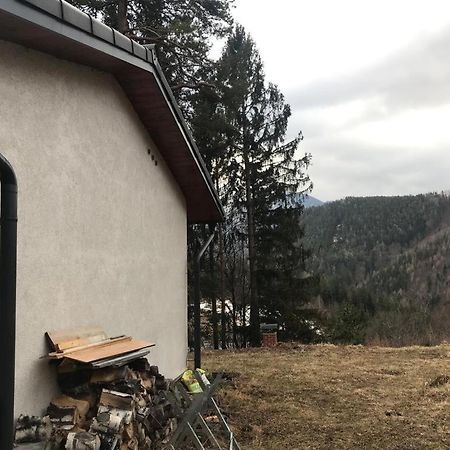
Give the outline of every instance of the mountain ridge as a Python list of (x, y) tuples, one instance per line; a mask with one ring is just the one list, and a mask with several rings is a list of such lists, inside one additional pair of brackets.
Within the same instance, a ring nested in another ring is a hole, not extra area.
[[(327, 313), (331, 316), (343, 306), (350, 304), (363, 310), (367, 320), (364, 339), (368, 340), (370, 334), (394, 344), (410, 342), (415, 343), (414, 339), (436, 339), (447, 332), (442, 317), (450, 318), (450, 197), (443, 192), (410, 196), (397, 196), (351, 197), (327, 203), (322, 206), (305, 210), (303, 220), (305, 231), (304, 245), (311, 250), (310, 271), (320, 278), (317, 296)], [(388, 336), (382, 324), (398, 314), (401, 308), (405, 317), (396, 326), (401, 328), (408, 322), (411, 329), (420, 329), (420, 332), (402, 331), (403, 338)], [(414, 318), (414, 326), (409, 322)]]

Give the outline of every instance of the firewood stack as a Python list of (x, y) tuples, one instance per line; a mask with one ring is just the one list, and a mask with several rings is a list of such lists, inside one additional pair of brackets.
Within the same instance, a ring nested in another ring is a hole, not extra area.
[[(142, 357), (142, 346), (148, 352), (149, 345), (140, 341), (135, 341), (130, 338), (101, 338), (97, 343), (87, 342), (80, 346), (80, 340), (71, 337), (75, 350), (59, 349), (55, 344), (49, 358), (58, 360), (57, 377), (62, 394), (51, 401), (44, 417), (19, 416), (16, 427), (16, 444), (40, 442), (44, 450), (150, 450), (163, 448), (177, 426), (176, 403), (170, 389), (170, 382), (161, 375), (157, 366), (151, 366), (146, 358)], [(96, 359), (98, 354), (102, 355), (103, 359)]]
[(71, 364), (61, 364), (58, 368), (58, 379), (63, 394), (53, 399), (47, 409), (47, 415), (41, 418), (22, 416), (18, 420), (16, 430), (16, 443), (27, 442), (46, 441), (45, 449), (90, 450), (149, 450), (162, 448), (168, 441), (177, 424), (173, 405), (169, 400), (169, 382), (159, 372), (158, 367), (149, 365), (147, 359), (139, 359), (121, 367), (87, 370)]

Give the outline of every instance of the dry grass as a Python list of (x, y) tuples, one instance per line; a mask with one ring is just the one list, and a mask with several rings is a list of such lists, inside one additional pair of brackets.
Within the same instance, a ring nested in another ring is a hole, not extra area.
[(312, 346), (292, 345), (269, 349), (205, 352), (203, 366), (210, 371), (235, 372), (239, 374), (220, 391), (220, 400), (244, 449), (445, 449), (450, 447), (450, 346), (394, 348), (321, 345)]

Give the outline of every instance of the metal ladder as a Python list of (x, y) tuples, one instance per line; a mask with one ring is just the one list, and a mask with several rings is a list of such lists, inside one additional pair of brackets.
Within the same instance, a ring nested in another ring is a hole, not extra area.
[[(176, 405), (173, 405), (180, 415), (181, 421), (164, 450), (179, 450), (187, 448), (194, 448), (198, 450), (214, 449), (215, 450), (241, 450), (241, 449), (233, 433), (230, 429), (217, 403), (212, 396), (222, 380), (222, 376), (218, 375), (210, 385), (205, 385), (197, 371), (193, 372), (203, 391), (197, 394), (189, 394), (180, 380), (176, 381), (172, 387), (171, 391)], [(206, 413), (216, 416), (218, 420), (219, 430), (214, 432), (203, 416)], [(184, 402), (185, 408), (180, 407)], [(221, 442), (225, 439), (225, 443)]]

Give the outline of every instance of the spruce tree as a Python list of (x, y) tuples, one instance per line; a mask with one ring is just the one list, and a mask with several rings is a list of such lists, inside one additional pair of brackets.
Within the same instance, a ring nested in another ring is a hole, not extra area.
[(201, 77), (205, 67), (212, 65), (208, 57), (212, 39), (225, 37), (229, 33), (232, 20), (230, 10), (231, 0), (75, 0), (68, 0), (73, 4), (118, 30), (129, 37), (143, 44), (156, 44), (160, 63), (174, 93), (184, 109), (185, 115), (190, 112), (189, 97), (207, 82)]
[[(266, 299), (266, 294), (259, 291), (258, 273), (263, 274), (267, 267), (270, 252), (275, 257), (285, 249), (280, 246), (274, 251), (274, 230), (289, 222), (291, 227), (282, 230), (281, 234), (290, 232), (295, 226), (299, 227), (296, 214), (286, 208), (290, 196), (301, 189), (305, 190), (309, 188), (309, 180), (303, 171), (310, 161), (308, 156), (298, 159), (295, 154), (302, 135), (290, 142), (284, 143), (289, 118), (291, 114), (290, 107), (285, 103), (283, 95), (275, 85), (266, 83), (262, 61), (253, 41), (241, 26), (237, 26), (228, 40), (219, 63), (217, 79), (223, 90), (222, 100), (225, 120), (228, 125), (226, 133), (232, 158), (228, 161), (226, 179), (234, 213), (242, 216), (241, 220), (245, 225), (245, 233), (247, 238), (250, 287), (250, 345), (259, 345), (259, 325), (261, 301)], [(303, 263), (302, 257), (296, 260), (298, 252), (291, 251), (292, 264)], [(274, 268), (280, 273), (285, 269), (275, 264)], [(268, 246), (266, 240), (270, 239), (273, 244)], [(296, 239), (292, 235), (286, 239)], [(286, 213), (280, 214), (284, 207)], [(286, 283), (291, 282), (287, 276)]]

